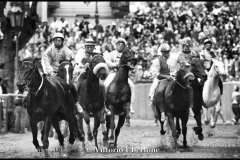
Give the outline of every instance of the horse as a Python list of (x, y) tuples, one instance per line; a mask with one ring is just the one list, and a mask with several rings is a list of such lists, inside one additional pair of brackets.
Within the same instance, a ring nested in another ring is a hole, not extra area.
[[(190, 63), (191, 63), (191, 71), (194, 75), (195, 79), (189, 83), (193, 90), (193, 107), (192, 109), (194, 114), (194, 118), (197, 124), (197, 127), (193, 127), (193, 129), (196, 135), (198, 135), (198, 139), (201, 140), (205, 139), (204, 138), (204, 136), (202, 132), (203, 131), (202, 126), (201, 118), (203, 101), (202, 96), (202, 94), (203, 86), (207, 78), (207, 73), (206, 75), (205, 69), (203, 65), (203, 60), (199, 58), (193, 58)], [(179, 119), (177, 117), (176, 122), (176, 126), (178, 135), (179, 133), (180, 135), (181, 131), (179, 123)]]
[[(83, 109), (84, 113), (79, 119), (78, 122), (82, 131), (83, 131), (83, 124), (82, 119), (84, 118), (85, 121), (87, 125), (88, 133), (87, 133), (89, 142), (90, 141), (92, 141), (94, 135), (95, 145), (98, 150), (97, 135), (100, 124), (102, 125), (103, 129), (102, 133), (105, 137), (106, 133), (106, 129), (104, 113), (105, 105), (104, 107), (105, 95), (104, 80), (105, 80), (109, 72), (108, 66), (107, 65), (102, 55), (98, 54), (91, 59), (89, 65), (86, 69), (86, 79), (80, 78), (79, 77), (78, 81), (81, 81), (79, 86), (75, 85), (77, 90), (78, 96), (78, 100)], [(94, 117), (94, 121), (93, 136), (92, 135), (90, 123), (90, 117)]]
[[(22, 64), (19, 69), (19, 77), (18, 84), (24, 84), (28, 87), (29, 91), (28, 97), (26, 99), (27, 105), (26, 105), (29, 116), (30, 124), (32, 132), (33, 139), (33, 143), (36, 149), (41, 152), (42, 148), (45, 153), (45, 157), (49, 157), (48, 150), (49, 144), (48, 137), (51, 125), (54, 127), (58, 135), (58, 139), (60, 144), (63, 149), (64, 147), (64, 139), (61, 133), (58, 122), (63, 119), (69, 123), (69, 128), (70, 132), (69, 143), (73, 144), (75, 140), (74, 133), (76, 133), (80, 141), (84, 141), (84, 136), (79, 132), (77, 124), (77, 120), (74, 114), (74, 108), (75, 104), (73, 98), (73, 97), (69, 91), (69, 87), (64, 80), (56, 76), (50, 77), (50, 79), (46, 78), (46, 76), (41, 76), (40, 72), (34, 62), (30, 59), (26, 59)], [(42, 139), (43, 146), (40, 146), (37, 137), (38, 130), (37, 127), (37, 123), (44, 120), (44, 128), (43, 126), (41, 141)], [(83, 142), (83, 148), (85, 151), (85, 145)]]
[[(203, 85), (207, 77), (205, 72), (202, 60), (201, 60), (198, 58), (193, 58), (190, 63), (191, 65), (190, 69), (192, 73), (193, 73), (195, 78), (190, 84), (194, 83), (195, 84), (199, 84)], [(160, 85), (158, 85), (156, 89), (154, 94), (153, 107), (155, 122), (159, 119), (161, 126), (160, 134), (163, 135), (165, 134), (165, 130), (163, 128), (164, 122), (161, 121), (161, 117), (160, 108), (161, 105), (165, 106), (166, 105), (165, 103), (164, 96), (161, 94), (164, 94), (165, 90), (164, 89), (163, 93), (160, 93), (159, 88)], [(181, 131), (181, 129), (179, 123), (179, 119), (180, 118), (176, 117), (176, 127), (178, 135), (180, 135)], [(194, 110), (198, 104), (196, 100), (197, 98), (194, 99), (195, 108), (193, 107)], [(201, 119), (201, 113), (199, 111), (198, 114), (195, 110), (195, 115), (196, 115), (200, 114), (200, 117)], [(167, 80), (163, 80), (161, 81), (166, 81), (162, 83), (168, 83)], [(195, 97), (197, 97), (196, 93), (195, 92)], [(201, 122), (201, 120), (200, 118), (200, 122)], [(196, 117), (198, 117), (197, 115)], [(201, 108), (201, 105), (200, 106)]]
[(178, 136), (178, 135), (176, 131), (176, 127), (174, 123), (174, 117), (177, 117), (181, 119), (182, 125), (183, 143), (183, 147), (187, 149), (187, 142), (186, 138), (187, 132), (187, 124), (189, 117), (189, 111), (190, 103), (189, 99), (190, 94), (188, 89), (187, 88), (188, 83), (190, 78), (194, 76), (193, 75), (188, 68), (189, 67), (184, 66), (177, 71), (176, 76), (176, 80), (174, 81), (169, 81), (169, 83), (168, 83), (164, 94), (166, 107), (166, 113), (168, 121), (170, 127), (172, 132), (172, 136), (174, 139), (174, 146), (176, 150), (178, 146), (177, 142)]
[[(220, 76), (225, 75), (227, 75), (227, 73), (224, 67), (224, 63), (215, 59), (212, 59), (211, 62), (210, 69), (207, 74), (208, 76), (206, 82), (204, 83), (202, 95), (203, 99), (203, 105), (206, 110), (206, 113), (211, 107), (215, 107), (219, 102), (221, 97), (223, 86), (222, 87), (222, 82)], [(213, 119), (212, 122), (211, 127), (214, 128), (216, 123), (215, 121), (215, 124)], [(214, 117), (213, 112), (211, 116), (212, 118)]]
[[(73, 70), (74, 68), (72, 63), (71, 60), (62, 59), (64, 60), (60, 60), (59, 63), (60, 64), (58, 68), (58, 71), (56, 75), (62, 79), (68, 84), (70, 88), (69, 88), (72, 92), (72, 94), (76, 94), (73, 96), (76, 97), (77, 97), (77, 93), (75, 93), (76, 91), (77, 90), (73, 90), (72, 87), (75, 87), (72, 82), (73, 82)], [(61, 124), (63, 127), (63, 134), (64, 138), (67, 137), (68, 133), (68, 123), (67, 125), (65, 120), (64, 122), (61, 122)], [(56, 133), (55, 135), (55, 139), (57, 137)], [(78, 99), (74, 100), (77, 101), (77, 100)]]
[[(131, 92), (130, 87), (128, 83), (128, 78), (129, 70), (134, 69), (137, 63), (137, 59), (134, 57), (135, 53), (131, 50), (127, 48), (122, 54), (118, 68), (118, 69), (114, 78), (107, 90), (106, 97), (106, 104), (107, 108), (111, 111), (112, 114), (106, 116), (107, 132), (107, 140), (109, 140), (109, 148), (113, 148), (117, 147), (117, 139), (119, 135), (121, 127), (124, 125), (125, 120), (126, 116), (130, 111), (130, 106)], [(114, 118), (115, 120), (115, 115), (119, 115), (118, 124), (116, 129), (115, 130), (115, 125)], [(110, 139), (108, 138), (109, 130), (111, 128), (111, 132)], [(115, 136), (114, 138), (114, 134), (115, 132)]]

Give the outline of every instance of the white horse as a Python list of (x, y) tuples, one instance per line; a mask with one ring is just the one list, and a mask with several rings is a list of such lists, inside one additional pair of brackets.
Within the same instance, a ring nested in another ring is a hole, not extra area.
[(227, 75), (223, 62), (219, 61), (215, 59), (212, 59), (212, 65), (210, 69), (207, 74), (208, 76), (208, 77), (204, 84), (202, 96), (203, 98), (203, 104), (206, 110), (205, 112), (206, 114), (204, 119), (208, 121), (208, 115), (207, 113), (209, 109), (211, 113), (211, 126), (214, 127), (215, 127), (215, 123), (213, 119), (215, 119), (213, 113), (214, 115), (214, 107), (220, 102), (221, 94), (219, 84), (221, 74), (222, 75)]

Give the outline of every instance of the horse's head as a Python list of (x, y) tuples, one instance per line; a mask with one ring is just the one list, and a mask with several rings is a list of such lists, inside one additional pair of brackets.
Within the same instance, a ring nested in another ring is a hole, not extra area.
[(94, 74), (95, 75), (102, 80), (105, 80), (107, 77), (109, 73), (109, 69), (102, 55), (98, 54), (99, 55), (95, 55), (90, 62), (89, 67), (93, 72)]
[(207, 75), (205, 71), (204, 65), (203, 64), (203, 60), (202, 60), (198, 58), (193, 58), (191, 62), (191, 71), (194, 75), (196, 79), (197, 79), (199, 83), (203, 85), (204, 83), (207, 79)]
[(186, 64), (184, 65), (177, 71), (176, 76), (176, 81), (181, 84), (181, 85), (185, 87), (188, 83), (189, 85), (189, 82), (195, 79), (195, 77), (191, 71), (190, 73), (191, 69), (191, 68), (189, 64)]
[(134, 69), (137, 63), (137, 58), (136, 60), (135, 55), (134, 51), (133, 51), (129, 49), (128, 49), (124, 51), (121, 57), (120, 64), (118, 65), (122, 66), (120, 65), (124, 65), (128, 67), (130, 68), (128, 69)]
[(36, 65), (35, 65), (33, 60), (31, 59), (25, 59), (22, 63), (22, 64), (19, 69), (19, 74), (18, 85), (29, 85), (32, 81), (33, 83), (36, 79), (40, 78), (36, 76), (40, 76), (40, 74)]
[(227, 75), (227, 71), (225, 70), (224, 63), (220, 61), (213, 59), (212, 60), (212, 64), (211, 68), (208, 73), (208, 76), (212, 76), (214, 77), (216, 76)]
[(67, 82), (68, 86), (69, 85), (72, 83), (73, 79), (73, 70), (74, 68), (71, 62), (72, 61), (65, 60), (58, 62), (60, 63), (60, 67), (59, 65), (57, 76), (58, 76)]

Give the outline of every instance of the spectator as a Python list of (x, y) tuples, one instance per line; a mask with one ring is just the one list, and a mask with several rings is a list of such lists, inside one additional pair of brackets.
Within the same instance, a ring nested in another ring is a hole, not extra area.
[[(15, 97), (14, 102), (15, 107), (14, 111), (15, 119), (15, 125), (14, 132), (17, 133), (25, 133), (25, 128), (27, 115), (27, 111), (23, 104), (23, 99), (25, 99), (21, 96), (17, 97)], [(19, 84), (17, 84), (18, 90), (14, 93), (18, 94), (22, 94), (27, 95), (27, 92), (24, 93), (24, 91), (25, 85)]]
[(234, 116), (235, 116), (232, 120), (235, 125), (238, 123), (240, 116), (240, 109), (239, 105), (240, 103), (240, 99), (239, 86), (234, 86), (234, 90), (232, 94), (232, 110), (234, 114)]

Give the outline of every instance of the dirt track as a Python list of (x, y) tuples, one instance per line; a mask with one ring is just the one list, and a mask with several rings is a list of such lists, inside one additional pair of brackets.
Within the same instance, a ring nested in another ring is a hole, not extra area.
[[(172, 147), (169, 135), (160, 136), (160, 127), (155, 127), (152, 120), (139, 120), (131, 119), (131, 127), (124, 126), (121, 131), (118, 140), (118, 145), (119, 149), (115, 152), (111, 152), (102, 146), (102, 133), (101, 127), (99, 128), (98, 139), (101, 152), (96, 152), (93, 142), (86, 141), (86, 145), (87, 153), (81, 153), (81, 142), (77, 141), (74, 145), (74, 149), (69, 154), (69, 158), (240, 158), (240, 134), (237, 134), (237, 130), (240, 129), (240, 125), (228, 125), (218, 124), (215, 129), (211, 130), (208, 126), (204, 126), (204, 133), (205, 139), (202, 141), (197, 141), (195, 135), (193, 134), (192, 127), (195, 126), (195, 122), (191, 117), (188, 126), (188, 132), (187, 139), (189, 148), (185, 150), (181, 147), (177, 153)], [(19, 134), (9, 133), (4, 135), (0, 135), (0, 158), (43, 158), (43, 153), (38, 153), (32, 143), (32, 134), (29, 132), (25, 134)], [(58, 141), (53, 138), (49, 138), (49, 151), (51, 158), (60, 158), (56, 148), (58, 147)], [(213, 133), (213, 136), (208, 137), (208, 133)], [(181, 137), (179, 141), (180, 146), (182, 146)], [(66, 143), (67, 139), (65, 139)]]

